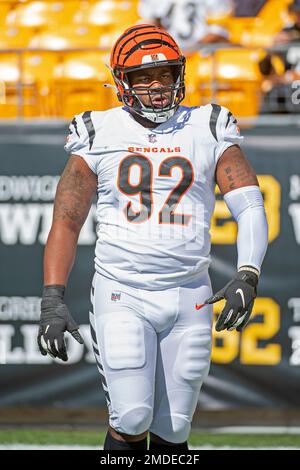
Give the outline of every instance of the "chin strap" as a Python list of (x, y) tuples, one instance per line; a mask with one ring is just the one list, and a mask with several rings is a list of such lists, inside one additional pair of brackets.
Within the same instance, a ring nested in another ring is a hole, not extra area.
[(173, 109), (168, 111), (162, 112), (158, 114), (154, 114), (153, 112), (148, 112), (143, 110), (143, 111), (140, 115), (151, 121), (155, 123), (161, 123), (165, 122), (169, 119), (175, 114), (176, 110), (175, 108)]

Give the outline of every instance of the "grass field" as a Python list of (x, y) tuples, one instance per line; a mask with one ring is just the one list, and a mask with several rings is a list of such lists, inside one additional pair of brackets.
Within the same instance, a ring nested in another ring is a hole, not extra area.
[[(38, 429), (9, 429), (0, 430), (0, 446), (11, 444), (42, 445), (87, 446), (102, 446), (104, 441), (105, 433), (94, 431), (52, 430)], [(284, 434), (281, 435), (277, 434), (220, 434), (197, 433), (195, 432), (190, 435), (189, 445), (193, 447), (224, 447), (249, 447), (253, 448), (266, 447), (287, 447), (300, 448), (300, 435)]]

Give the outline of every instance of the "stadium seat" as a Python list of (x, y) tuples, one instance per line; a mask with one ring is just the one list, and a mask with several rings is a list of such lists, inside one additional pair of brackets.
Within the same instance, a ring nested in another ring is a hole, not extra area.
[(65, 1), (30, 1), (25, 3), (21, 3), (11, 12), (9, 14), (7, 18), (7, 24), (15, 26), (20, 26), (29, 28), (42, 29), (53, 26), (59, 26), (72, 23), (73, 17), (77, 12), (80, 6), (80, 2), (71, 0)]
[(288, 14), (288, 9), (289, 5), (294, 1), (292, 0), (268, 0), (263, 7), (259, 13), (258, 17), (264, 20), (271, 21), (278, 21), (278, 18), (281, 18), (281, 20), (285, 20), (287, 18)]
[(235, 114), (240, 117), (255, 116), (258, 114), (260, 106), (260, 93), (262, 78), (259, 68), (259, 62), (265, 53), (261, 50), (247, 50), (239, 48), (229, 48), (227, 49), (220, 49), (207, 56), (199, 54), (195, 54), (188, 59), (187, 64), (187, 75), (188, 81), (187, 92), (187, 103), (195, 105), (206, 104), (213, 101), (218, 103), (227, 107)]
[[(17, 97), (21, 95), (18, 86), (18, 61), (16, 56), (1, 53), (5, 49), (29, 47), (34, 50), (23, 55), (22, 67), (24, 110), (25, 116), (62, 116), (68, 118), (86, 108), (92, 108), (103, 109), (120, 104), (112, 90), (103, 88), (103, 83), (107, 82), (113, 85), (109, 71), (104, 64), (109, 62), (109, 53), (104, 60), (104, 52), (64, 52), (71, 49), (99, 48), (108, 51), (119, 35), (127, 27), (138, 21), (137, 5), (139, 0), (54, 0), (35, 1), (0, 0), (0, 58), (1, 63), (0, 84), (1, 113), (8, 117), (17, 115)], [(211, 54), (197, 53), (188, 58), (187, 73), (187, 93), (186, 104), (195, 105), (215, 100), (228, 107), (239, 116), (257, 115), (260, 104), (260, 92), (262, 80), (258, 64), (264, 53), (259, 49), (221, 49), (215, 53), (215, 66)], [(209, 18), (209, 22), (215, 22), (229, 26), (231, 41), (248, 47), (259, 46), (271, 46), (274, 34), (286, 24), (288, 17), (287, 8), (291, 0), (269, 0), (256, 18)], [(45, 48), (44, 52), (35, 50)], [(7, 78), (10, 72), (12, 79)]]
[(114, 43), (123, 32), (125, 28), (120, 26), (119, 29), (107, 30), (107, 29), (100, 31), (99, 32), (99, 37), (98, 46), (109, 51)]
[(29, 43), (30, 47), (35, 48), (44, 48), (54, 50), (59, 50), (79, 48), (99, 47), (99, 44), (101, 36), (101, 29), (92, 26), (76, 25), (78, 26), (65, 27), (60, 30), (54, 29), (50, 29), (33, 35)]
[(99, 53), (66, 53), (62, 62), (54, 68), (54, 83), (56, 110), (56, 115), (70, 119), (73, 115), (89, 109), (102, 110), (107, 109), (118, 104), (117, 100), (112, 89), (103, 87), (105, 83), (112, 83), (109, 71), (105, 64), (108, 60), (107, 55), (102, 55)]
[(27, 28), (21, 27), (8, 26), (0, 27), (0, 50), (6, 49), (23, 48), (28, 46), (31, 38), (32, 34)]
[(6, 25), (6, 20), (10, 10), (12, 8), (9, 3), (0, 2), (0, 28), (1, 28)]
[(291, 0), (268, 0), (257, 17), (240, 17), (232, 18), (228, 24), (228, 27), (230, 35), (230, 41), (235, 44), (240, 44), (248, 47), (272, 47), (274, 35), (282, 29), (287, 23), (289, 18), (288, 11), (288, 6)]
[[(0, 69), (0, 82), (1, 86), (0, 109), (0, 118), (32, 117), (41, 115), (40, 109), (41, 98), (34, 78), (29, 76), (23, 66), (24, 62), (23, 59), (12, 53), (1, 54)], [(20, 60), (22, 60), (22, 65), (20, 68)]]
[(281, 29), (276, 23), (270, 23), (258, 17), (256, 18), (233, 18), (229, 25), (230, 41), (234, 44), (238, 44), (242, 45), (246, 47), (271, 47), (273, 43), (273, 39), (274, 35)]
[(80, 24), (88, 24), (101, 26), (111, 30), (116, 29), (123, 29), (135, 23), (139, 18), (137, 11), (137, 0), (103, 0), (101, 1), (91, 2), (90, 6), (86, 9), (82, 9), (74, 16), (74, 22)]
[(77, 25), (69, 28), (64, 28), (60, 31), (54, 30), (49, 30), (35, 33), (29, 41), (29, 46), (32, 48), (44, 48), (54, 50), (78, 49), (98, 48), (109, 51), (112, 45), (124, 29), (119, 30), (115, 29), (111, 31), (101, 27), (93, 25), (83, 26), (85, 25)]
[(39, 99), (39, 104), (38, 115), (42, 117), (52, 117), (56, 116), (56, 110), (54, 97), (53, 80), (53, 76), (55, 68), (62, 60), (61, 54), (49, 51), (24, 52), (24, 63), (23, 67), (27, 82), (34, 83), (38, 93)]
[(206, 20), (209, 25), (215, 24), (225, 28), (226, 29), (228, 29), (228, 25), (230, 22), (234, 14), (234, 8), (231, 9), (233, 10), (227, 12), (227, 13), (217, 13), (213, 14), (211, 13), (207, 16)]

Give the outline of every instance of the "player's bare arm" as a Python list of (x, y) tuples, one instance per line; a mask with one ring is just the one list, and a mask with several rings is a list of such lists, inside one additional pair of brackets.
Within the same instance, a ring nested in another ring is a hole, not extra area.
[(220, 331), (224, 329), (231, 330), (236, 329), (240, 331), (245, 327), (249, 320), (257, 292), (257, 286), (260, 272), (260, 268), (267, 246), (267, 225), (265, 216), (262, 196), (260, 192), (257, 178), (255, 172), (247, 160), (239, 146), (235, 145), (228, 148), (219, 159), (216, 170), (216, 181), (233, 216), (236, 220), (238, 225), (238, 238), (237, 242), (238, 256), (238, 273), (226, 286), (205, 302), (210, 304), (226, 298), (226, 304), (216, 323), (216, 330)]
[(79, 156), (71, 156), (59, 181), (54, 206), (53, 221), (46, 246), (44, 260), (44, 287), (41, 308), (41, 313), (38, 343), (42, 355), (48, 354), (53, 357), (57, 357), (64, 361), (68, 359), (64, 338), (64, 332), (68, 331), (79, 343), (83, 343), (78, 327), (71, 315), (63, 299), (68, 277), (74, 262), (78, 237), (82, 226), (87, 216), (97, 188), (97, 179), (95, 174), (90, 170), (85, 162)]
[(97, 179), (95, 174), (89, 169), (87, 165), (81, 157), (74, 155), (69, 158), (69, 160), (60, 179), (57, 190), (54, 207), (53, 222), (60, 221), (58, 220), (64, 221), (71, 226), (74, 224), (74, 230), (80, 230), (86, 218), (88, 212), (90, 208), (92, 199), (96, 193), (97, 185)]
[(46, 246), (44, 261), (44, 285), (59, 284), (66, 285), (68, 277), (74, 261), (78, 237), (90, 209), (92, 201), (97, 191), (97, 177), (89, 168), (81, 157), (75, 155), (70, 157), (58, 184), (54, 205), (53, 220)]
[(254, 170), (246, 158), (241, 149), (238, 145), (234, 145), (225, 150), (225, 151), (219, 160), (216, 170), (216, 181), (222, 194), (225, 194), (231, 191), (245, 186), (249, 186), (253, 185), (258, 186), (258, 181)]

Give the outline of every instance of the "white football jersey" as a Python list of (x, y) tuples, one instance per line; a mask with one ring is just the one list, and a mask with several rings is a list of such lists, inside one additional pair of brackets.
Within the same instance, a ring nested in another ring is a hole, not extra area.
[(135, 120), (126, 108), (119, 107), (104, 111), (88, 111), (76, 116), (70, 125), (70, 130), (65, 148), (68, 153), (81, 156), (98, 178), (97, 217), (98, 221), (95, 266), (97, 272), (109, 278), (138, 288), (160, 290), (185, 284), (197, 278), (207, 270), (210, 262), (210, 224), (215, 202), (215, 170), (218, 159), (227, 148), (241, 140), (234, 116), (225, 108), (215, 104), (190, 108), (180, 106), (172, 118), (154, 129), (145, 128)]
[(207, 20), (210, 16), (214, 16), (230, 14), (233, 10), (233, 0), (205, 0), (140, 0), (139, 7), (139, 14), (147, 23), (147, 20), (160, 20), (161, 26), (169, 32), (184, 51), (196, 48), (199, 41), (209, 33), (218, 34), (227, 38), (228, 34), (226, 30), (215, 24), (208, 24)]

